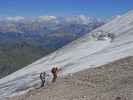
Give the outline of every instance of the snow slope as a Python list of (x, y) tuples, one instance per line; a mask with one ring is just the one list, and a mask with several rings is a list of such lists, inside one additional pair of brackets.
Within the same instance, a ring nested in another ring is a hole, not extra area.
[[(126, 14), (120, 17), (118, 17), (113, 20), (112, 21), (88, 34), (64, 47), (57, 51), (39, 60), (30, 65), (29, 65), (22, 69), (2, 79), (0, 79), (0, 100), (7, 96), (11, 95), (18, 92), (19, 91), (25, 90), (29, 88), (34, 86), (37, 83), (39, 83), (39, 73), (43, 71), (48, 71), (46, 72), (50, 73), (50, 69), (54, 66), (58, 66), (62, 69), (62, 73), (61, 71), (60, 76), (67, 75), (67, 74), (76, 72), (92, 67), (96, 67), (128, 56), (133, 56), (133, 11), (131, 11)], [(113, 33), (115, 36), (114, 40), (112, 42), (110, 39), (102, 40), (96, 40), (96, 38), (92, 37), (91, 34), (94, 34), (101, 30), (107, 32)], [(48, 78), (51, 79), (51, 78), (52, 77)]]

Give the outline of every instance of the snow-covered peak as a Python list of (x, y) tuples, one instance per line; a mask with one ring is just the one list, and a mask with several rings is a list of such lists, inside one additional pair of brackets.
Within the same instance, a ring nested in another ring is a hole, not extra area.
[(54, 16), (39, 16), (38, 19), (40, 21), (46, 21), (55, 20), (57, 18)]
[(92, 17), (89, 17), (84, 15), (80, 15), (78, 16), (71, 16), (65, 17), (66, 22), (71, 22), (79, 24), (87, 24), (92, 23), (98, 21), (98, 20)]
[(21, 16), (17, 16), (13, 17), (5, 17), (6, 20), (13, 21), (18, 21), (26, 19), (25, 18)]
[(90, 17), (84, 15), (80, 15), (79, 17), (78, 15), (79, 20), (84, 24), (87, 24), (93, 22), (94, 19), (93, 19)]

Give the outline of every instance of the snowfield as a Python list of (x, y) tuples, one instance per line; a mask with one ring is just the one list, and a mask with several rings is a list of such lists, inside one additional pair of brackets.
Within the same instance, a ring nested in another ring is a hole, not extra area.
[[(26, 91), (30, 88), (34, 87), (35, 84), (40, 83), (39, 77), (39, 73), (45, 71), (49, 73), (51, 75), (50, 71), (53, 66), (56, 66), (62, 68), (62, 70), (60, 74), (60, 77), (83, 70), (94, 67), (98, 67), (98, 66), (106, 64), (119, 59), (124, 58), (128, 56), (133, 56), (133, 11), (131, 11), (126, 14), (122, 16), (116, 18), (112, 20), (112, 21), (88, 34), (75, 41), (74, 41), (68, 45), (67, 45), (51, 54), (41, 59), (10, 75), (1, 79), (0, 80), (0, 99), (4, 100), (4, 98), (13, 95), (13, 94), (18, 95), (18, 93), (22, 91)], [(99, 31), (105, 31), (105, 32), (114, 34), (115, 38), (114, 37), (113, 42), (110, 38), (103, 40), (97, 40), (97, 37), (92, 37), (92, 34), (96, 34)], [(50, 76), (48, 80), (50, 80), (52, 76)]]

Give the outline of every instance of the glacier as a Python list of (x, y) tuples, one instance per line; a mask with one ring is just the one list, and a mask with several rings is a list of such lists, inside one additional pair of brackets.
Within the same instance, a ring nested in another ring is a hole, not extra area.
[[(66, 75), (90, 68), (94, 68), (114, 61), (123, 58), (130, 56), (133, 56), (133, 11), (129, 11), (129, 12), (121, 16), (116, 18), (104, 25), (78, 39), (47, 56), (29, 65), (22, 69), (17, 71), (12, 74), (0, 79), (0, 100), (10, 96), (14, 94), (16, 95), (20, 92), (26, 91), (30, 88), (32, 88), (37, 84), (40, 82), (39, 75), (40, 72), (46, 71), (50, 76), (48, 81), (50, 81), (52, 77), (50, 71), (53, 66), (56, 66), (62, 69), (61, 73), (60, 71), (60, 77), (64, 77)], [(97, 40), (97, 37), (93, 37), (92, 35), (97, 33), (99, 31), (103, 31), (114, 34), (116, 36), (115, 37), (112, 42), (110, 38), (103, 40)]]

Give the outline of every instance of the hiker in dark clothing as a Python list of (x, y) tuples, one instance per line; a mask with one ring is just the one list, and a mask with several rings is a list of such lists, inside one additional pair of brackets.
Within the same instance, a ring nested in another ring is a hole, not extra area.
[(40, 74), (40, 78), (42, 82), (41, 84), (41, 88), (42, 86), (43, 88), (46, 81), (46, 75), (47, 77), (46, 72), (41, 72)]
[(112, 38), (111, 39), (111, 41), (112, 43), (115, 37), (115, 35), (111, 33), (108, 33), (108, 37)]
[(56, 80), (58, 76), (57, 74), (58, 74), (61, 69), (56, 68), (58, 67), (53, 67), (51, 71), (51, 72), (53, 76), (52, 82), (54, 82), (52, 83), (56, 82)]

